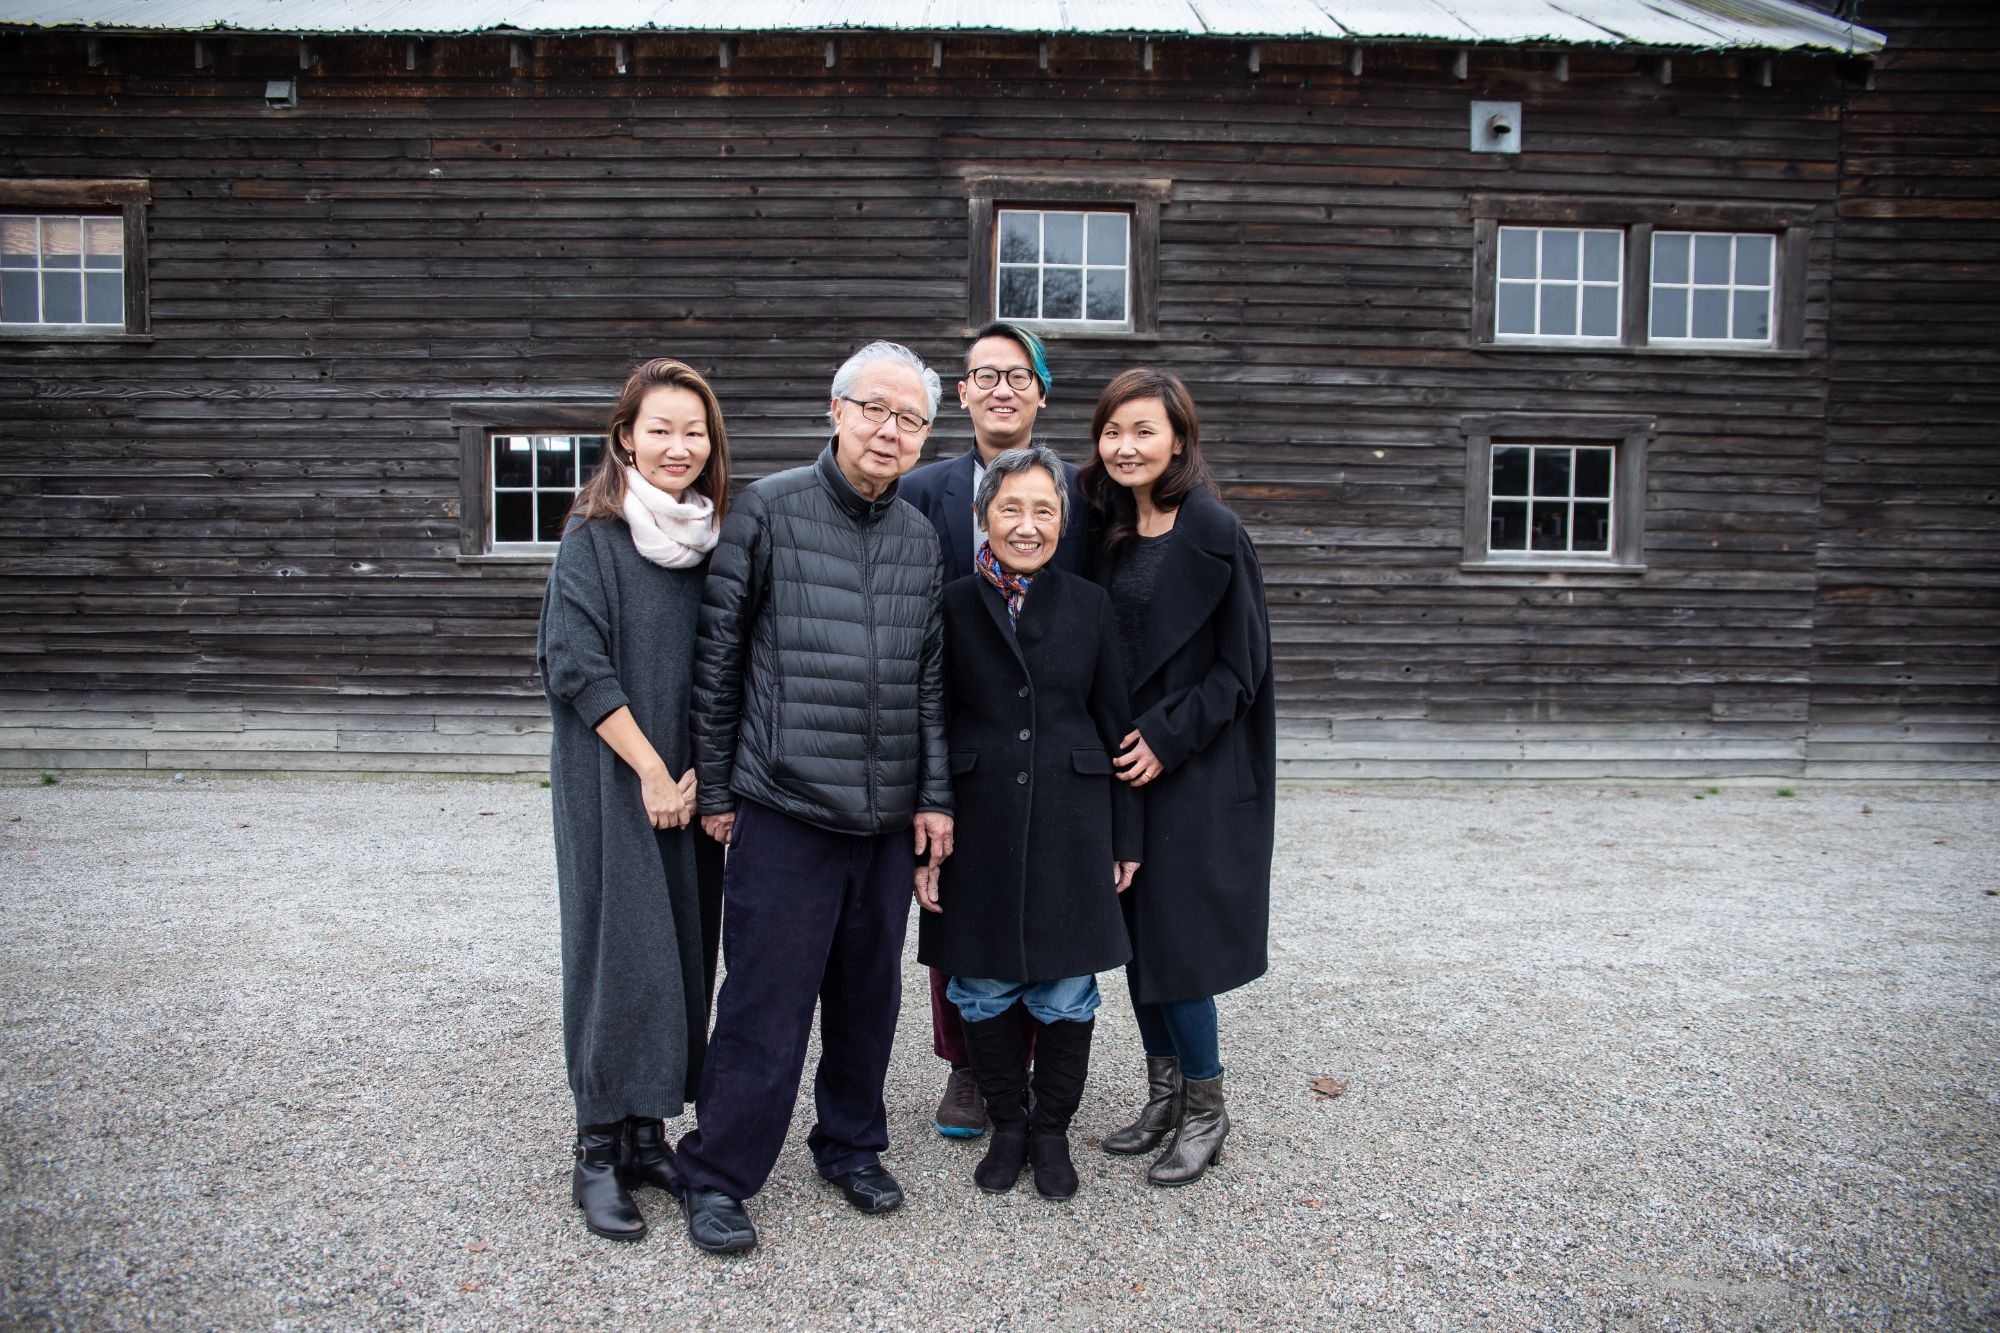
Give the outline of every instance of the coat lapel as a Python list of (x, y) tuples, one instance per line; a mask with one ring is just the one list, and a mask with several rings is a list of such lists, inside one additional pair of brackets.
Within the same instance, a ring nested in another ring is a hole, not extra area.
[(1233, 544), (1233, 534), (1227, 525), (1219, 525), (1209, 507), (1222, 510), (1221, 502), (1199, 491), (1189, 496), (1176, 520), (1175, 534), (1160, 567), (1134, 679), (1127, 686), (1134, 694), (1208, 622), (1226, 593), (1233, 574), (1226, 552)]
[(969, 452), (953, 462), (947, 471), (942, 500), (949, 548), (946, 557), (947, 569), (963, 573), (972, 571), (973, 550), (972, 487), (975, 453)]
[[(999, 589), (982, 575), (976, 575), (980, 602), (987, 612), (1001, 638), (1005, 642), (1019, 664), (1024, 678), (1028, 676), (1028, 668), (1021, 644), (1014, 629), (1009, 622), (1005, 601)], [(1024, 619), (1031, 615), (1038, 599), (1035, 590), (1031, 588), (1023, 608)]]

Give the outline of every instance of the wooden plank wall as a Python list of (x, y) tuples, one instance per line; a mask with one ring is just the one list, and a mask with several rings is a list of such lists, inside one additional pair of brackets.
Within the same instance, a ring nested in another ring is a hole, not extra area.
[(1854, 90), (1844, 118), (1825, 496), (1819, 534), (1809, 761), (1813, 772), (1861, 776), (1953, 773), (1990, 777), (2000, 756), (2000, 423), (2000, 8), (1981, 0), (1864, 0), (1859, 18), (1890, 38), (1871, 90)]
[[(518, 69), (503, 37), (406, 44), (368, 39), (315, 39), (304, 72), (295, 39), (230, 38), (197, 71), (190, 38), (108, 39), (94, 69), (78, 36), (0, 37), (0, 175), (149, 178), (153, 343), (80, 348), (0, 343), (1, 763), (37, 766), (127, 754), (151, 766), (441, 766), (532, 767), (540, 700), (531, 660), (542, 567), (458, 559), (456, 403), (551, 399), (606, 403), (629, 364), (659, 352), (689, 358), (717, 383), (744, 478), (805, 460), (821, 440), (827, 377), (860, 341), (893, 336), (949, 369), (964, 349), (967, 173), (1163, 176), (1158, 340), (1063, 339), (1045, 434), (1077, 458), (1095, 388), (1127, 364), (1165, 362), (1191, 380), (1217, 471), (1264, 552), (1279, 650), (1285, 757), (1292, 776), (1792, 775), (1802, 770), (1814, 656), (1834, 202), (1841, 182), (1837, 62), (1782, 58), (1767, 88), (1747, 61), (1677, 56), (1670, 77), (1631, 55), (1572, 53), (1564, 81), (1547, 54), (1474, 49), (1461, 79), (1448, 50), (1370, 50), (1358, 76), (1338, 45), (1264, 43), (1255, 75), (1241, 43), (1160, 42), (1067, 41), (975, 39), (883, 38), (816, 39), (745, 36), (722, 72), (711, 40), (636, 37), (624, 76), (611, 38), (524, 42)], [(1473, 192), (1816, 205), (1802, 357), (1682, 356), (1476, 350), (1471, 340)], [(1470, 574), (1459, 569), (1464, 478), (1461, 415), (1524, 408), (1653, 415), (1644, 575)], [(1521, 99), (1527, 150), (1515, 157), (1466, 151), (1471, 99)], [(264, 108), (269, 77), (300, 79), (296, 111)], [(948, 392), (938, 451), (968, 442)], [(107, 710), (125, 720), (66, 747)]]

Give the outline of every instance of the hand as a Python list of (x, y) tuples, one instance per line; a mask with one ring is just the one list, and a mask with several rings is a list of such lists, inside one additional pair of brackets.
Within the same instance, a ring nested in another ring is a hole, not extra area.
[(934, 913), (942, 913), (942, 908), (938, 897), (939, 871), (931, 866), (919, 866), (915, 872), (915, 895), (923, 910)]
[(641, 774), (642, 798), (649, 823), (654, 829), (680, 829), (688, 823), (693, 808), (686, 799), (680, 785), (673, 780), (665, 768)]
[(691, 767), (679, 780), (677, 784), (689, 810), (693, 812), (697, 807), (697, 771)]
[(1116, 892), (1121, 894), (1129, 888), (1140, 862), (1134, 861), (1115, 861), (1114, 866), (1114, 883)]
[(1112, 760), (1119, 778), (1135, 787), (1146, 785), (1159, 776), (1164, 767), (1138, 730), (1134, 729), (1119, 742), (1127, 748)]
[(914, 852), (919, 857), (929, 856), (926, 864), (933, 872), (953, 851), (953, 820), (950, 815), (926, 811), (915, 815), (914, 832)]
[(713, 840), (727, 847), (731, 844), (737, 814), (733, 812), (707, 815), (701, 818), (701, 827)]

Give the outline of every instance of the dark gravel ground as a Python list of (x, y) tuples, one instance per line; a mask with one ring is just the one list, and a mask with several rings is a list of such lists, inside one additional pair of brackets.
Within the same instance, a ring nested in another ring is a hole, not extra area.
[[(1079, 1130), (1084, 1189), (1072, 1203), (980, 1195), (968, 1176), (979, 1151), (928, 1129), (939, 1083), (915, 963), (886, 1100), (907, 1207), (881, 1220), (853, 1215), (811, 1172), (801, 1117), (770, 1187), (751, 1204), (765, 1242), (751, 1257), (722, 1261), (692, 1251), (667, 1200), (641, 1195), (656, 1230), (642, 1245), (615, 1246), (584, 1233), (567, 1198), (569, 1102), (563, 1085), (548, 796), (533, 783), (103, 778), (0, 785), (0, 1327), (655, 1326), (1124, 1328), (1317, 1325), (1341, 1329), (1920, 1329), (2000, 1327), (2000, 792), (1988, 787), (1584, 787), (1381, 786), (1291, 792), (1282, 800), (1271, 975), (1221, 1001), (1234, 1132), (1224, 1164), (1191, 1189), (1148, 1189), (1137, 1164), (1088, 1147), (1136, 1103), (1138, 1041), (1112, 976)], [(1308, 1088), (1321, 1075), (1347, 1083), (1332, 1100)]]

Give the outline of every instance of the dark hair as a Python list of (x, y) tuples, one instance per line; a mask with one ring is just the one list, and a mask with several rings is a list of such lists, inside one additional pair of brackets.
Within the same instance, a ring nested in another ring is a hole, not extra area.
[(1003, 337), (1015, 342), (1028, 357), (1045, 399), (1052, 390), (1052, 379), (1047, 365), (1045, 347), (1041, 339), (1033, 331), (1007, 321), (992, 321), (976, 330), (968, 347), (968, 359), (971, 345), (990, 337)]
[(711, 387), (699, 373), (684, 363), (668, 358), (651, 358), (633, 369), (612, 411), (607, 429), (607, 442), (596, 470), (578, 491), (568, 515), (574, 521), (622, 515), (626, 489), (625, 468), (636, 465), (630, 435), (645, 397), (654, 388), (677, 387), (694, 392), (704, 405), (710, 446), (709, 459), (688, 489), (711, 499), (715, 508), (714, 521), (719, 525), (728, 507), (728, 449), (721, 407)]
[(1090, 428), (1091, 453), (1079, 476), (1079, 484), (1094, 510), (1102, 517), (1102, 550), (1107, 554), (1137, 534), (1137, 504), (1130, 490), (1110, 477), (1097, 444), (1110, 417), (1122, 406), (1137, 399), (1159, 398), (1181, 451), (1172, 457), (1152, 489), (1152, 503), (1164, 510), (1177, 509), (1189, 494), (1199, 489), (1217, 495), (1217, 488), (1199, 449), (1199, 420), (1195, 404), (1183, 380), (1171, 370), (1141, 367), (1121, 372), (1104, 387), (1094, 410)]

